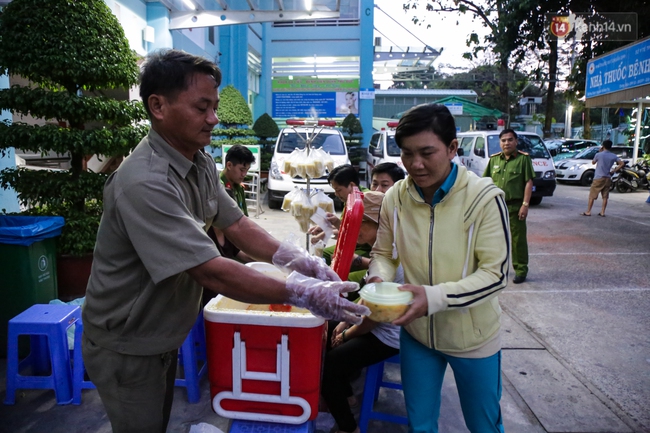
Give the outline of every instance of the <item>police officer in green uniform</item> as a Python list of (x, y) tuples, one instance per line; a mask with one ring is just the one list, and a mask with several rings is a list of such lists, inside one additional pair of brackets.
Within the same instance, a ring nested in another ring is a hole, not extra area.
[(492, 178), (495, 184), (504, 191), (509, 214), (512, 250), (512, 260), (515, 273), (514, 283), (518, 284), (525, 281), (528, 271), (528, 253), (526, 220), (528, 213), (530, 199), (532, 194), (534, 173), (531, 159), (527, 153), (517, 150), (517, 135), (513, 129), (504, 129), (499, 135), (501, 152), (493, 155), (490, 159), (483, 176)]
[(255, 157), (249, 149), (241, 145), (234, 145), (228, 151), (225, 157), (225, 166), (220, 175), (221, 182), (225, 185), (227, 191), (232, 198), (237, 202), (238, 206), (247, 217), (248, 215), (246, 201), (245, 188), (241, 185), (247, 175), (251, 165), (255, 161)]

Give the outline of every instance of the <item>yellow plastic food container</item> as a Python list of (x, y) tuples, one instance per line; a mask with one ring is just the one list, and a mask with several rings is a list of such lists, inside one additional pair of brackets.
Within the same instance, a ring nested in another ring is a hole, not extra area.
[(398, 290), (400, 284), (389, 282), (383, 282), (379, 283), (371, 283), (364, 286), (359, 293), (365, 304), (371, 311), (370, 319), (376, 322), (391, 322), (399, 318), (406, 312), (413, 297), (411, 292)]

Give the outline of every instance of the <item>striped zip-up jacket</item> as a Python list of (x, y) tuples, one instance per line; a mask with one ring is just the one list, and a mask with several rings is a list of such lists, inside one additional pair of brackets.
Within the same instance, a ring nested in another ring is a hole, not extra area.
[(478, 177), (461, 166), (455, 183), (446, 196), (434, 206), (424, 202), (409, 177), (393, 186), (386, 194), (381, 210), (377, 240), (373, 248), (369, 276), (378, 276), (385, 281), (392, 281), (396, 267), (401, 263), (404, 269), (406, 283), (424, 286), (428, 302), (428, 316), (417, 319), (406, 327), (407, 331), (424, 345), (444, 352), (455, 353), (468, 352), (479, 348), (499, 333), (501, 310), (496, 296), (507, 284), (510, 256), (510, 239), (508, 217), (503, 191), (496, 187), (491, 179)]

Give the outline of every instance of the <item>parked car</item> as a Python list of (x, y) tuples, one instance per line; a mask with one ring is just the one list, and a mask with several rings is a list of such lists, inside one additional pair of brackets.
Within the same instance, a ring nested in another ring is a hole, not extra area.
[[(530, 201), (531, 206), (539, 204), (544, 196), (552, 196), (556, 186), (555, 181), (555, 169), (551, 156), (542, 140), (538, 135), (528, 132), (517, 132), (518, 144), (518, 149), (529, 154), (532, 160), (535, 174), (532, 197)], [(462, 164), (479, 176), (482, 176), (487, 166), (488, 160), (491, 156), (501, 151), (499, 140), (499, 131), (489, 131), (471, 131), (457, 134), (459, 142), (459, 154)]]
[[(317, 133), (311, 145), (312, 148), (320, 148), (329, 153), (334, 161), (334, 167), (350, 163), (348, 153), (343, 135), (338, 129), (317, 127), (302, 126), (282, 129), (276, 141), (274, 152), (271, 162), (268, 179), (268, 189), (269, 207), (273, 209), (280, 209), (284, 196), (296, 186), (305, 188), (307, 180), (299, 176), (291, 177), (282, 170), (285, 160), (295, 148), (303, 149), (305, 145), (304, 138)], [(325, 190), (323, 191), (334, 199), (334, 191), (329, 184), (326, 175), (315, 179), (310, 179), (310, 187)]]
[(375, 166), (385, 162), (391, 162), (396, 164), (406, 172), (400, 157), (401, 151), (394, 138), (395, 134), (395, 128), (398, 122), (388, 122), (387, 126), (392, 129), (381, 130), (374, 133), (371, 138), (368, 148), (366, 160), (367, 161), (366, 180), (368, 186), (371, 182), (371, 176), (372, 170)]
[(601, 145), (596, 141), (592, 140), (580, 139), (554, 139), (545, 141), (546, 146), (553, 157), (554, 156), (564, 153), (572, 151), (581, 150), (589, 147)]
[(576, 155), (582, 151), (583, 150), (573, 150), (575, 151), (571, 151), (555, 154), (557, 155), (553, 156), (553, 161), (556, 167), (557, 167), (558, 163), (563, 160), (575, 157)]
[[(572, 158), (561, 161), (556, 165), (556, 176), (558, 182), (577, 182), (587, 187), (592, 183), (596, 166), (592, 162), (594, 157), (600, 149), (600, 146), (595, 146), (584, 149)], [(614, 146), (609, 150), (624, 160), (631, 161), (633, 154), (633, 147), (627, 146)], [(640, 148), (636, 157), (641, 159), (643, 152)]]

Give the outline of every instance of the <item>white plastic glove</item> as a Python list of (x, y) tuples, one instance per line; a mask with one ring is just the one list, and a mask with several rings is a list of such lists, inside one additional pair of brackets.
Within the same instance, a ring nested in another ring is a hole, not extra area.
[(295, 245), (289, 241), (283, 241), (278, 249), (272, 258), (272, 263), (279, 268), (289, 271), (295, 271), (303, 275), (325, 281), (341, 281), (338, 275), (320, 258), (311, 255), (304, 249)]
[(291, 293), (288, 303), (301, 308), (307, 308), (314, 314), (329, 320), (335, 320), (359, 325), (365, 316), (370, 315), (370, 310), (365, 306), (351, 302), (341, 296), (352, 291), (358, 290), (358, 284), (353, 282), (343, 282), (323, 281), (305, 276), (295, 271), (289, 275), (286, 281), (286, 287)]

